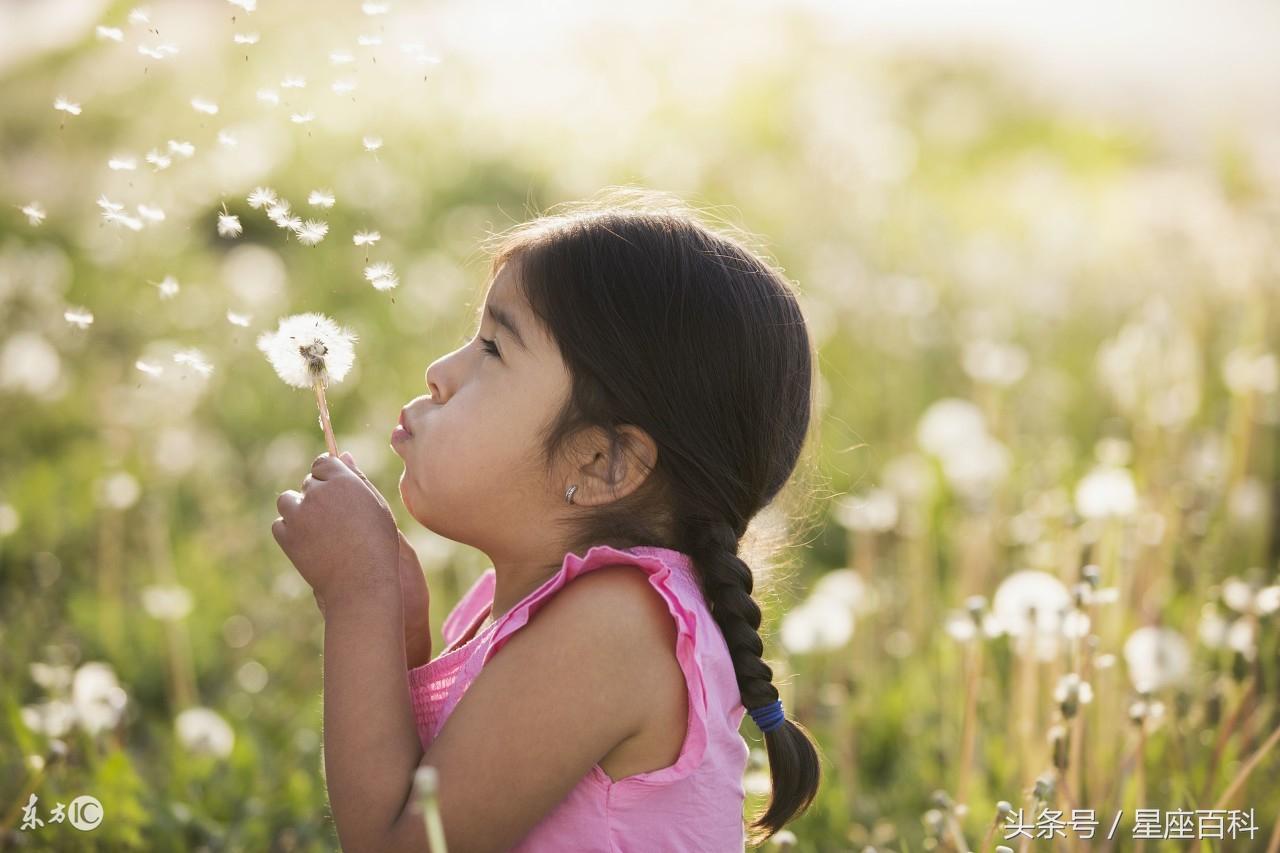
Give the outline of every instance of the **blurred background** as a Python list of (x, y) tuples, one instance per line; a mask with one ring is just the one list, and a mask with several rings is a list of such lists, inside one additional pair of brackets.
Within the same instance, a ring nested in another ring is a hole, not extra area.
[[(486, 280), (482, 238), (556, 203), (623, 182), (670, 191), (757, 234), (799, 289), (820, 356), (822, 492), (789, 549), (758, 559), (766, 650), (790, 716), (810, 727), (823, 751), (824, 785), (811, 810), (769, 845), (803, 851), (1093, 849), (1118, 813), (1116, 849), (1278, 849), (1280, 406), (1276, 308), (1280, 265), (1280, 8), (1266, 2), (674, 3), (333, 2), (190, 0), (149, 4), (3, 0), (0, 18), (0, 845), (21, 849), (336, 850), (321, 777), (321, 622), (308, 589), (270, 537), (275, 495), (300, 483), (324, 443), (310, 392), (283, 386), (253, 342), (286, 314), (321, 311), (359, 333), (354, 370), (328, 392), (337, 438), (392, 502), (429, 575), (436, 626), (486, 564), (482, 554), (422, 531), (394, 498), (401, 465), (386, 441), (402, 403), (423, 392), (425, 366), (466, 339)], [(84, 793), (103, 801), (104, 823), (91, 833), (48, 822), (54, 805)], [(749, 811), (766, 801), (769, 781), (759, 731), (747, 721)], [(1162, 832), (1140, 839), (1137, 808), (1158, 809)], [(1006, 839), (1009, 808), (1041, 837)], [(1219, 808), (1218, 841), (1178, 841), (1204, 834), (1206, 811)], [(1083, 821), (1055, 834), (1041, 818), (1054, 810)], [(33, 793), (44, 827), (19, 829)], [(253, 199), (260, 186), (292, 205), (288, 212)]]

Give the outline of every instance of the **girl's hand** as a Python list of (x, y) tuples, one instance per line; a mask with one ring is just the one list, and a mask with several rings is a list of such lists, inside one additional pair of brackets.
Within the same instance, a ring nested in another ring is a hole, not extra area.
[(375, 591), (398, 590), (396, 570), (400, 547), (395, 520), (387, 503), (360, 475), (334, 457), (325, 452), (316, 458), (299, 491), (287, 490), (277, 498), (279, 516), (271, 525), (273, 536), (319, 599), (331, 604), (339, 598), (366, 596)]
[[(429, 620), (429, 589), (419, 560), (414, 550), (402, 532), (397, 530), (399, 543), (398, 556), (398, 575), (403, 599), (406, 655), (408, 667), (414, 668), (430, 661), (432, 654), (432, 642)], [(373, 492), (381, 497), (381, 493), (358, 467), (350, 453), (344, 452), (338, 457), (358, 475)], [(323, 597), (313, 590), (318, 607), (323, 615), (325, 608)]]

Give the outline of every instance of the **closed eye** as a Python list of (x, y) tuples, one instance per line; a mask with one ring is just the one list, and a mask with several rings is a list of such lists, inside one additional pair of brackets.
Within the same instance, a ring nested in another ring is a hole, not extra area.
[(495, 340), (487, 339), (480, 337), (479, 339), (482, 345), (482, 351), (486, 354), (501, 359), (501, 355), (496, 346)]

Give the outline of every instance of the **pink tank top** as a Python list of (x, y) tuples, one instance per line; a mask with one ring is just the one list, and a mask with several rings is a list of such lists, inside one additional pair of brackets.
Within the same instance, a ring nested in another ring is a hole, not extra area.
[(644, 568), (653, 587), (665, 600), (677, 626), (676, 655), (688, 688), (688, 728), (675, 764), (612, 781), (598, 763), (513, 849), (520, 853), (574, 851), (582, 853), (629, 853), (633, 851), (741, 852), (745, 849), (743, 776), (750, 751), (738, 728), (745, 714), (726, 642), (704, 602), (690, 556), (678, 551), (654, 546), (638, 546), (623, 550), (602, 544), (589, 549), (584, 558), (568, 552), (559, 571), (494, 623), (458, 645), (489, 613), (494, 590), (495, 570), (489, 567), (464, 595), (442, 624), (446, 650), (429, 662), (408, 671), (419, 738), (427, 749), (482, 666), (549, 598), (575, 577), (603, 566), (625, 564)]

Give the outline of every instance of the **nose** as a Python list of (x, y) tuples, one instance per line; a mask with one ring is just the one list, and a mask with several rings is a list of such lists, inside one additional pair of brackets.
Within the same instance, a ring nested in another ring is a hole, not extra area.
[(445, 368), (444, 362), (445, 358), (440, 358), (431, 363), (425, 371), (425, 383), (428, 389), (431, 400), (438, 404), (445, 402), (447, 394), (440, 383), (443, 379), (443, 372)]

